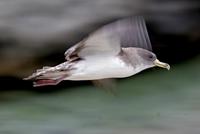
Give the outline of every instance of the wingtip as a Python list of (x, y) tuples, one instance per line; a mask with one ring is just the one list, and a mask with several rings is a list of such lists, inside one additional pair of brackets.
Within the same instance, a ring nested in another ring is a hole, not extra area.
[(145, 17), (140, 16), (135, 20), (137, 20), (136, 25), (137, 23), (138, 30), (138, 34), (139, 44), (140, 42), (141, 46), (145, 46), (143, 47), (149, 50), (152, 51), (152, 47), (151, 43), (147, 29), (146, 22), (144, 18)]
[(135, 47), (142, 48), (147, 50), (152, 51), (152, 47), (149, 35), (147, 29), (148, 31), (146, 24), (145, 18), (142, 16), (132, 16), (124, 19), (122, 19), (108, 25), (109, 26), (114, 29), (114, 28), (119, 29), (116, 33), (118, 32), (120, 36), (122, 44), (122, 47)]

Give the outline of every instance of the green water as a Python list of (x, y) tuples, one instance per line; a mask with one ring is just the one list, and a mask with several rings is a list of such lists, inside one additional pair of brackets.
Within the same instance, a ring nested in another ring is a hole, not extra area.
[(200, 56), (190, 61), (172, 66), (170, 71), (162, 69), (156, 68), (131, 78), (119, 81), (116, 96), (110, 94), (91, 86), (78, 87), (70, 90), (61, 90), (60, 92), (41, 94), (21, 91), (5, 92), (1, 93), (0, 98), (0, 134), (136, 134), (200, 134)]

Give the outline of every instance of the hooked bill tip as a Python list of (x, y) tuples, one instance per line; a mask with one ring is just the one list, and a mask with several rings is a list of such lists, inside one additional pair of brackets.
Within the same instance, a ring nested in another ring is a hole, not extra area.
[(162, 68), (167, 68), (165, 69), (170, 70), (170, 65), (166, 63), (162, 62), (160, 62), (157, 58), (154, 62), (154, 65)]

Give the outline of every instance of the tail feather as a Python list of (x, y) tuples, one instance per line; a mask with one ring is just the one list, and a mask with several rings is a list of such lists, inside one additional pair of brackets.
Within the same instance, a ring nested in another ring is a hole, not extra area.
[(41, 69), (37, 69), (36, 72), (40, 72), (48, 69), (52, 67), (46, 66), (45, 66)]
[(28, 77), (23, 79), (26, 80), (32, 80), (34, 81), (33, 84), (34, 87), (50, 85), (56, 85), (63, 80), (68, 76), (69, 76), (70, 67), (68, 63), (66, 62), (63, 63), (58, 65), (54, 67), (44, 67), (41, 69), (35, 70), (37, 71)]
[(23, 79), (26, 80), (33, 80), (41, 77), (50, 73), (51, 72), (55, 71), (51, 69), (54, 67), (43, 68), (45, 67), (41, 68), (43, 69), (37, 69), (36, 72), (29, 76)]

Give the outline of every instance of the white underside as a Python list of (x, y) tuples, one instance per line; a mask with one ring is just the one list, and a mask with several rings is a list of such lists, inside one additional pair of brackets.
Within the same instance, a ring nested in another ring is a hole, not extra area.
[(119, 57), (114, 56), (112, 57), (105, 57), (101, 58), (95, 57), (88, 58), (77, 63), (74, 67), (77, 68), (70, 73), (71, 75), (66, 78), (65, 80), (92, 80), (110, 78), (122, 78), (131, 76), (147, 68), (146, 66), (140, 65), (133, 67), (130, 65), (125, 64)]

